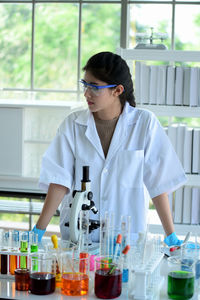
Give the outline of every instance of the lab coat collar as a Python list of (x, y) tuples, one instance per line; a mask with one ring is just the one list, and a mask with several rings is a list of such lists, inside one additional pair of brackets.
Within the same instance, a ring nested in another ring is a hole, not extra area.
[[(129, 124), (135, 124), (138, 118), (138, 109), (134, 107), (130, 106), (128, 102), (126, 102), (122, 113), (120, 117), (126, 122)], [(75, 121), (77, 123), (81, 125), (83, 125), (88, 126), (91, 121), (93, 120), (93, 116), (89, 109), (85, 109), (79, 114)]]
[(89, 110), (90, 109), (88, 109), (81, 112), (75, 121), (77, 123), (86, 127), (85, 135), (86, 137), (90, 142), (102, 158), (105, 159), (104, 153), (102, 148), (100, 139), (97, 132), (95, 123), (93, 115)]
[[(106, 161), (110, 161), (112, 158), (116, 153), (126, 137), (127, 130), (127, 126), (136, 123), (138, 116), (137, 110), (138, 112), (138, 110), (126, 103), (117, 123), (116, 128), (114, 132), (106, 159)], [(88, 108), (80, 113), (75, 121), (75, 122), (79, 124), (87, 127), (85, 133), (85, 135), (90, 142), (95, 148), (101, 157), (105, 160), (105, 158), (100, 139), (97, 132), (93, 115), (89, 110)]]

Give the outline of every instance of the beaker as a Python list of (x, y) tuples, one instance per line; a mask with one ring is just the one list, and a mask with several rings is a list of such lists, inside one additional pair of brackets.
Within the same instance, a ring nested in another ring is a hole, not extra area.
[(46, 295), (54, 292), (55, 290), (56, 264), (56, 258), (55, 256), (48, 253), (33, 253), (30, 257), (30, 289), (31, 293), (39, 295)]
[(121, 261), (113, 261), (113, 258), (109, 256), (97, 256), (95, 259), (95, 272), (94, 289), (96, 297), (104, 299), (112, 299), (120, 296), (122, 289), (122, 266), (120, 262)]
[(29, 269), (17, 269), (14, 271), (15, 277), (15, 289), (21, 291), (28, 291), (29, 289), (29, 278), (30, 272), (29, 274)]
[(69, 296), (81, 296), (86, 295), (88, 294), (89, 286), (89, 256), (87, 257), (81, 258), (77, 257), (79, 256), (69, 255), (69, 253), (62, 253), (61, 258), (61, 273), (62, 283), (61, 290), (62, 294)]
[(178, 256), (174, 256), (168, 258), (168, 295), (170, 299), (176, 299), (183, 300), (192, 298), (193, 294), (194, 294), (195, 276), (195, 265), (194, 260), (189, 257)]
[(57, 288), (61, 288), (62, 284), (61, 275), (61, 255), (62, 253), (66, 253), (72, 256), (74, 254), (75, 244), (74, 245), (71, 241), (65, 240), (59, 240), (58, 243), (58, 248), (54, 248), (52, 244), (50, 245), (48, 245), (48, 250), (51, 254), (55, 255), (56, 259), (56, 286)]

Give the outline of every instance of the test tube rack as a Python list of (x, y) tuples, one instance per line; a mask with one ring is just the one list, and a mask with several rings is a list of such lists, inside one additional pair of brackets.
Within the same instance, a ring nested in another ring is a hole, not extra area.
[(147, 263), (138, 265), (134, 270), (132, 270), (133, 274), (133, 278), (132, 281), (134, 287), (133, 290), (131, 285), (131, 293), (130, 295), (131, 299), (138, 300), (155, 300), (156, 298), (156, 294), (159, 292), (162, 285), (164, 281), (164, 276), (163, 278), (160, 274), (160, 270), (161, 264), (163, 258), (163, 254), (158, 252), (155, 252), (151, 257), (151, 258)]
[(40, 252), (31, 253), (29, 252), (23, 253), (18, 250), (7, 249), (5, 250), (0, 250), (0, 258), (2, 254), (3, 255), (5, 256), (5, 262), (7, 270), (6, 274), (2, 274), (2, 266), (1, 264), (0, 275), (0, 279), (8, 279), (15, 280), (15, 276), (10, 273), (10, 256), (16, 256), (16, 268), (19, 268), (20, 266), (20, 257), (23, 256), (27, 257), (27, 270), (29, 267), (30, 261), (30, 257), (36, 255)]

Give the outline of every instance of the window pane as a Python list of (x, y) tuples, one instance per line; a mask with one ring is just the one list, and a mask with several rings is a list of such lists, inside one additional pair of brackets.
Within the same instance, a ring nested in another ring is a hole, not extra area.
[(55, 4), (37, 4), (36, 9), (35, 43), (35, 88), (64, 89), (75, 89), (77, 84), (77, 66), (78, 32), (78, 8), (77, 4), (61, 3), (57, 3)]
[[(176, 50), (198, 50), (199, 52), (200, 44), (200, 30), (199, 32), (200, 24), (200, 5), (177, 5), (176, 7), (175, 20), (175, 46)], [(187, 21), (183, 17), (183, 16), (187, 16)]]
[(105, 51), (109, 51), (116, 52), (116, 50), (120, 44), (120, 5), (116, 4), (83, 4), (82, 23), (82, 57), (81, 66), (83, 67), (90, 56), (98, 52)]
[(15, 88), (29, 88), (30, 84), (30, 74), (31, 52), (31, 21), (32, 15), (31, 11), (32, 5), (28, 4), (0, 4), (0, 18), (1, 22), (0, 39), (0, 59), (1, 63), (0, 74), (0, 86), (4, 87)]
[[(136, 33), (147, 33), (147, 36), (150, 36), (151, 32), (150, 29), (152, 26), (155, 33), (166, 33), (169, 37), (163, 43), (169, 48), (171, 48), (171, 28), (172, 10), (172, 6), (164, 4), (163, 5), (153, 4), (137, 4), (133, 5), (130, 5), (130, 22), (129, 43), (129, 47), (133, 48), (137, 45), (136, 37)], [(155, 44), (161, 43), (160, 39), (154, 41)], [(149, 43), (149, 40), (145, 40), (144, 43)]]

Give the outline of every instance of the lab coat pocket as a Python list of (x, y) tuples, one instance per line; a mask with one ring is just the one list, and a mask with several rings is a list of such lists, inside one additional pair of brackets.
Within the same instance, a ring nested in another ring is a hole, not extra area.
[(144, 155), (144, 151), (142, 150), (125, 150), (118, 153), (118, 162), (117, 166), (118, 174), (118, 181), (120, 185), (126, 188), (142, 188), (143, 186), (143, 173)]

